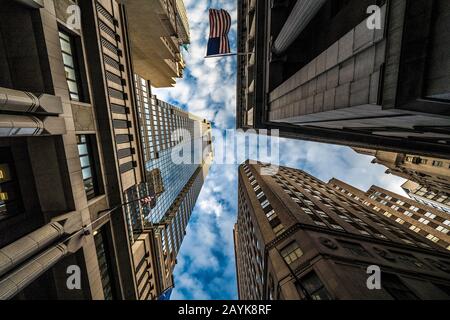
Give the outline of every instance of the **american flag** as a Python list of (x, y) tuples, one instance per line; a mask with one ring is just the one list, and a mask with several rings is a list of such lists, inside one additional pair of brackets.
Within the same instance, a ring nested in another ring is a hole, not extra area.
[(146, 197), (140, 200), (141, 204), (143, 205), (147, 205), (151, 204), (154, 199), (154, 197), (153, 196), (150, 196)]
[(230, 54), (230, 46), (228, 36), (231, 26), (231, 17), (229, 13), (225, 10), (221, 9), (209, 9), (210, 29), (210, 35), (208, 43), (208, 47), (207, 56), (211, 56), (225, 54)]

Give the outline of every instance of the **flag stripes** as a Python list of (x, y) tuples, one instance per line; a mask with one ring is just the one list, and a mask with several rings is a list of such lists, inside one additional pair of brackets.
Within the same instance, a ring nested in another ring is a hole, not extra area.
[(230, 53), (230, 46), (228, 36), (231, 26), (231, 17), (229, 13), (225, 10), (221, 9), (209, 9), (210, 31), (210, 36), (208, 44), (208, 56), (213, 55), (225, 54)]

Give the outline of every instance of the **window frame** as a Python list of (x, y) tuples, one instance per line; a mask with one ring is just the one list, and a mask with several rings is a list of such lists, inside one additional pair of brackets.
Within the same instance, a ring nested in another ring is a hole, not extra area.
[[(69, 97), (71, 101), (81, 103), (90, 103), (89, 94), (87, 86), (87, 82), (86, 73), (84, 65), (84, 54), (81, 48), (82, 44), (80, 36), (72, 32), (63, 26), (58, 24), (58, 37), (60, 44), (62, 55), (62, 60), (64, 67), (66, 81), (67, 81)], [(67, 65), (64, 61), (64, 55), (70, 56), (74, 66)], [(64, 41), (69, 44), (71, 52), (65, 51), (62, 43)], [(73, 69), (74, 79), (69, 79), (67, 69)], [(78, 92), (72, 92), (69, 82), (75, 84)], [(77, 94), (78, 98), (72, 96)]]
[[(77, 148), (78, 154), (80, 161), (81, 171), (85, 193), (88, 201), (94, 199), (102, 194), (100, 177), (101, 177), (98, 159), (98, 152), (96, 146), (96, 136), (93, 134), (76, 134), (77, 142)], [(85, 179), (83, 172), (86, 168), (90, 170), (91, 177)], [(81, 159), (87, 157), (89, 165), (83, 166)], [(92, 181), (92, 187), (88, 189), (86, 184), (89, 179), (93, 180)], [(84, 145), (86, 149), (86, 153), (81, 154), (80, 146)], [(85, 141), (83, 143), (82, 138), (84, 137)]]
[[(314, 300), (332, 300), (332, 297), (329, 291), (324, 283), (320, 278), (315, 271), (311, 271), (300, 279), (297, 284), (297, 287), (299, 287), (307, 292), (310, 298)], [(321, 285), (312, 289), (310, 287), (306, 281), (312, 281), (312, 280)], [(319, 294), (323, 294), (325, 295), (319, 298)]]
[(292, 241), (287, 245), (280, 250), (280, 253), (285, 262), (289, 265), (290, 265), (301, 258), (304, 254), (304, 253), (301, 249), (299, 244), (296, 241)]

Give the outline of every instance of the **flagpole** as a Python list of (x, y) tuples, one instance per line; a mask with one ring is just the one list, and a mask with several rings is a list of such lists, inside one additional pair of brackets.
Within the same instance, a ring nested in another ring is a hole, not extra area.
[(247, 53), (230, 53), (224, 54), (212, 55), (206, 56), (203, 58), (216, 58), (232, 56), (246, 56), (251, 55), (255, 52), (249, 52)]

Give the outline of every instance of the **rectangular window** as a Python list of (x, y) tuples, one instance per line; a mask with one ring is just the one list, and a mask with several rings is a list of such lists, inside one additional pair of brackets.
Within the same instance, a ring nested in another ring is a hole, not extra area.
[(82, 88), (81, 81), (80, 65), (79, 63), (77, 53), (75, 46), (75, 41), (73, 37), (67, 33), (63, 31), (59, 31), (59, 37), (62, 53), (63, 60), (65, 71), (66, 78), (69, 90), (70, 99), (74, 101), (84, 101), (83, 86)]
[(116, 135), (116, 143), (118, 144), (122, 144), (127, 143), (133, 141), (133, 137), (132, 135), (122, 134), (118, 134), (120, 135)]
[(22, 212), (23, 210), (22, 202), (21, 198), (19, 185), (17, 180), (15, 168), (11, 152), (9, 148), (0, 148), (0, 220)]
[(428, 236), (426, 238), (436, 243), (439, 242), (440, 239), (431, 234), (428, 234)]
[(113, 281), (111, 261), (111, 257), (108, 249), (106, 231), (106, 225), (99, 230), (94, 233), (94, 238), (99, 266), (100, 271), (101, 279), (105, 300), (115, 300), (115, 293)]
[(324, 285), (314, 271), (309, 274), (301, 279), (298, 285), (303, 293), (307, 293), (311, 299), (316, 300), (332, 300), (331, 296), (327, 290)]
[(277, 226), (273, 228), (274, 233), (278, 236), (282, 234), (284, 232), (284, 228), (283, 224), (278, 224)]
[(99, 187), (96, 163), (95, 162), (96, 151), (94, 147), (95, 145), (95, 136), (91, 135), (77, 135), (77, 140), (79, 156), (82, 170), (82, 174), (86, 195), (89, 201), (99, 195)]
[(436, 217), (436, 215), (429, 212), (428, 212), (424, 215), (427, 217), (431, 219), (435, 219)]
[(297, 242), (294, 241), (287, 246), (281, 250), (281, 254), (286, 263), (290, 264), (297, 260), (302, 256), (303, 256), (303, 253), (299, 246)]
[(264, 209), (270, 205), (269, 201), (267, 200), (265, 200), (265, 201), (261, 203), (262, 208)]
[(436, 167), (443, 167), (443, 163), (444, 165), (443, 161), (440, 161), (436, 160), (432, 162), (432, 165)]

